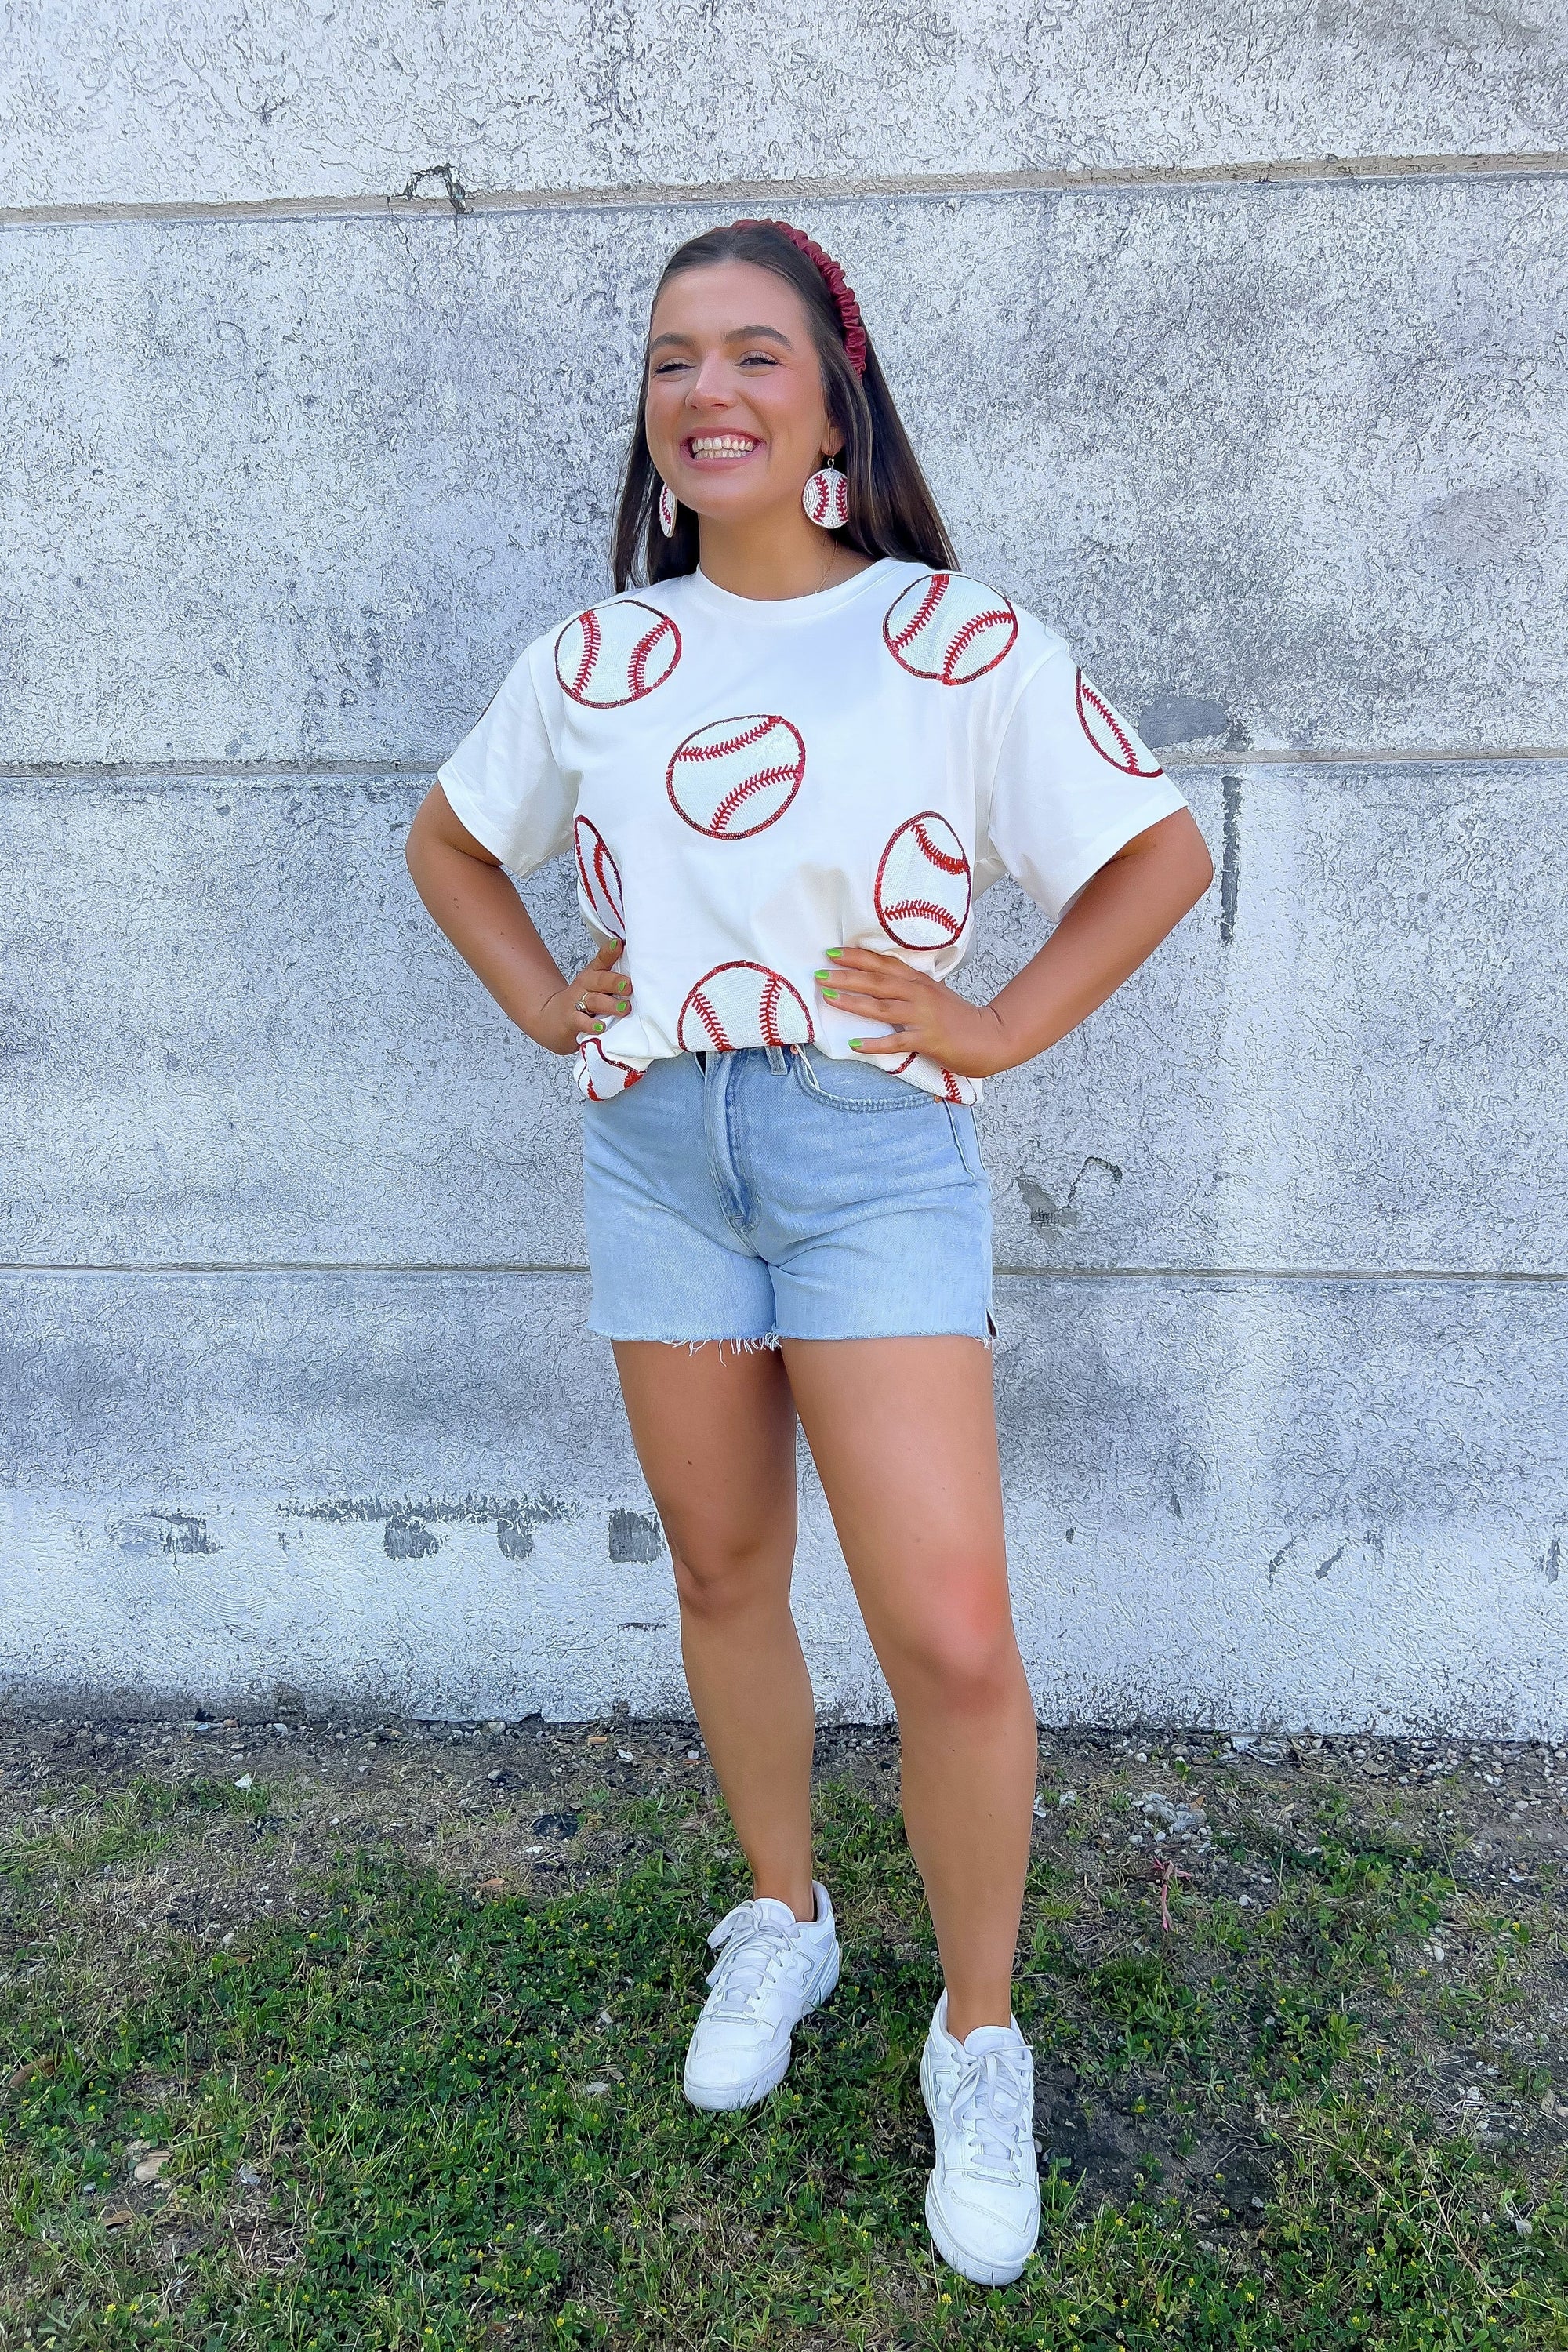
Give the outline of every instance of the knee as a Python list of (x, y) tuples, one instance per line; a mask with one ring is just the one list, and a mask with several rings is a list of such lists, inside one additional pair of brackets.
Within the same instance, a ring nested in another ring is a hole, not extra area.
[(988, 1716), (1013, 1699), (1023, 1685), (1023, 1672), (1009, 1608), (988, 1599), (970, 1602), (952, 1601), (929, 1612), (901, 1631), (894, 1656), (885, 1662), (890, 1685), (900, 1706), (916, 1702), (950, 1714)]
[(677, 1592), (683, 1616), (704, 1622), (718, 1622), (747, 1612), (771, 1590), (772, 1581), (764, 1546), (740, 1541), (710, 1543), (671, 1553)]

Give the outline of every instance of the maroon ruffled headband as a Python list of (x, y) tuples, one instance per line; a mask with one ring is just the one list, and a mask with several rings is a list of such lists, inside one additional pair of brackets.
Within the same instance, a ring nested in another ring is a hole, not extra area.
[(868, 353), (867, 339), (858, 304), (840, 266), (814, 240), (794, 225), (779, 220), (745, 220), (733, 223), (735, 229), (763, 226), (777, 230), (812, 262), (823, 278), (837, 306), (849, 363), (858, 377), (864, 377)]

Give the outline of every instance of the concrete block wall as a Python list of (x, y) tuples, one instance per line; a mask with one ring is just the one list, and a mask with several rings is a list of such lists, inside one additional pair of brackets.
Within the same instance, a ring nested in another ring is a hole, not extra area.
[[(1223, 878), (1150, 968), (1055, 1055), (988, 1089), (984, 1138), (996, 1191), (1002, 1417), (1018, 1612), (1046, 1717), (1534, 1733), (1568, 1726), (1563, 820), (1568, 783), (1565, 34), (1505, 10), (1186, 5), (857, 6), (850, 28), (794, 5), (587, 7), (197, 5), (11, 3), (0, 76), (0, 1693), (16, 1703), (275, 1705), (275, 1692), (452, 1716), (684, 1706), (668, 1564), (584, 1308), (574, 1099), (565, 1073), (510, 1033), (412, 899), (400, 841), (427, 780), (528, 635), (595, 595), (651, 278), (679, 237), (742, 208), (787, 211), (845, 260), (969, 566), (1053, 621), (1182, 776)], [(887, 1706), (808, 1465), (797, 1613), (826, 1709), (867, 1716)], [(1040, 919), (1007, 885), (991, 896), (966, 985), (987, 991), (1038, 943)], [(547, 870), (527, 895), (564, 958), (579, 937), (565, 875)]]

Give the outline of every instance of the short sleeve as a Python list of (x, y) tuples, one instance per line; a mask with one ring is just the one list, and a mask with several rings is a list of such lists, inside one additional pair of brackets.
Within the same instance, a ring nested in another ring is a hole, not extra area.
[(437, 771), (437, 779), (458, 819), (512, 873), (524, 877), (569, 845), (576, 793), (559, 768), (547, 730), (532, 671), (531, 647), (517, 660), (482, 717)]
[(1187, 803), (1134, 731), (1076, 667), (1071, 652), (1062, 646), (1039, 664), (1023, 688), (1002, 733), (984, 837), (976, 845), (979, 886), (1006, 871), (1054, 921), (1103, 863), (1142, 830)]

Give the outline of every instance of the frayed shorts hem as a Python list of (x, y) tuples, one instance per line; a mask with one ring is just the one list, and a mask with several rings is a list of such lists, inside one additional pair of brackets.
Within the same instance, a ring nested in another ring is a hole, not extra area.
[(739, 1354), (778, 1349), (783, 1336), (775, 1330), (757, 1336), (709, 1335), (698, 1338), (637, 1331), (611, 1330), (591, 1320), (586, 1327), (591, 1333), (611, 1341), (681, 1347), (693, 1353), (709, 1345), (717, 1346), (721, 1351), (728, 1348)]
[[(740, 1354), (778, 1349), (786, 1339), (819, 1341), (825, 1335), (782, 1333), (775, 1329), (763, 1335), (741, 1337), (713, 1335), (699, 1338), (608, 1330), (591, 1321), (586, 1328), (594, 1334), (612, 1341), (683, 1347), (692, 1355), (710, 1344), (718, 1347), (721, 1355), (726, 1347)], [(831, 1340), (850, 1340), (861, 1339), (913, 1339), (959, 1336), (978, 1340), (989, 1352), (994, 1350), (996, 1337), (994, 1323), (988, 1315), (986, 1331), (959, 1330), (827, 1334)]]

